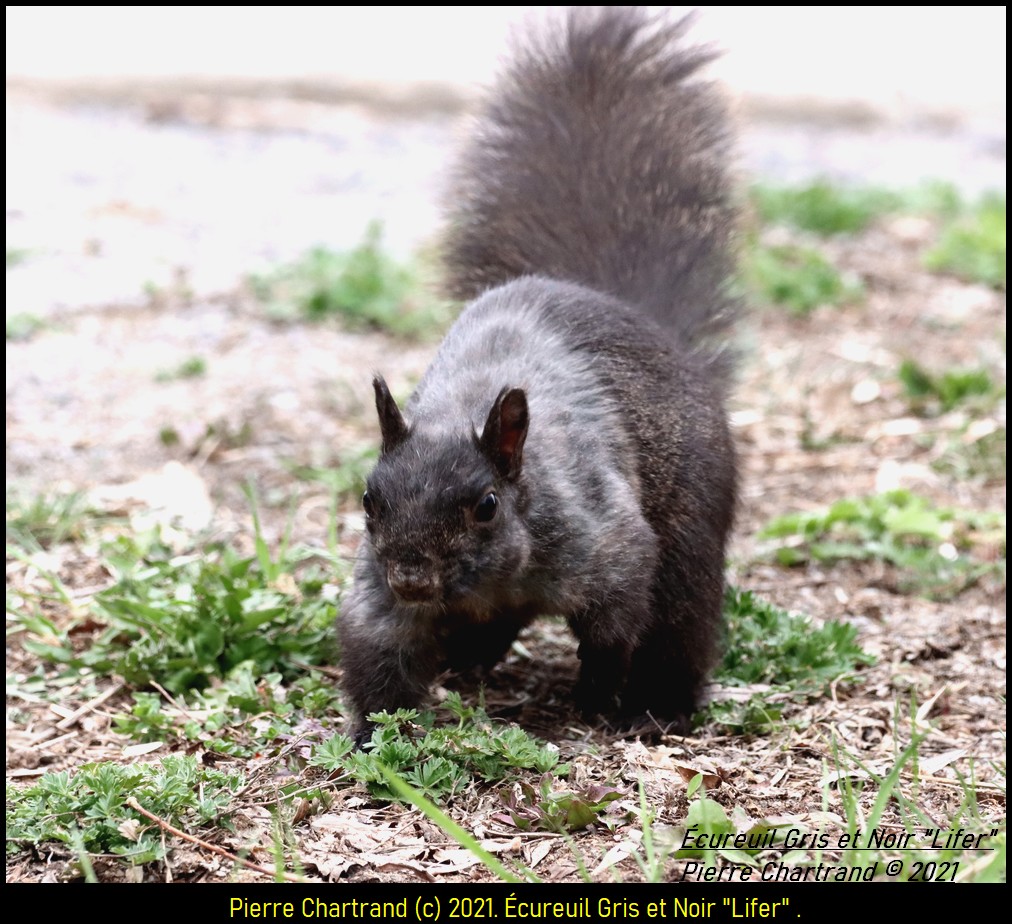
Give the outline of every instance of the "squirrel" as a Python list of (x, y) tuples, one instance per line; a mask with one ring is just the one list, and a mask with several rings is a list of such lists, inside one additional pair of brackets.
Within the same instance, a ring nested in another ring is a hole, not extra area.
[(373, 383), (383, 445), (363, 498), (366, 531), (339, 624), (344, 691), (358, 745), (369, 739), (369, 713), (421, 705), (441, 669), (493, 666), (536, 615), (564, 615), (578, 642), (577, 702), (588, 715), (650, 716), (684, 732), (722, 645), (725, 546), (734, 516), (737, 464), (725, 406), (734, 366), (729, 334), (740, 307), (728, 289), (736, 217), (730, 179), (731, 124), (718, 89), (695, 74), (715, 53), (683, 42), (688, 22), (658, 19), (640, 7), (574, 9), (546, 35), (527, 37), (496, 84), (453, 178), (444, 259), (450, 295), (469, 301), (401, 413), (381, 375)]

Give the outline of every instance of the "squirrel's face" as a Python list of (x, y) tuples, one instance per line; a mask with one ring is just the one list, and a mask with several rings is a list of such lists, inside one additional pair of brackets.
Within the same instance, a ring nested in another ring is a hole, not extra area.
[(509, 579), (523, 568), (529, 557), (530, 542), (523, 520), (525, 494), (520, 476), (523, 443), (527, 432), (527, 403), (520, 389), (504, 390), (496, 400), (482, 434), (417, 432), (406, 424), (381, 377), (374, 381), (383, 439), (382, 454), (362, 496), (369, 541), (391, 592), (403, 604), (464, 607), (478, 617), (491, 613), (509, 586)]

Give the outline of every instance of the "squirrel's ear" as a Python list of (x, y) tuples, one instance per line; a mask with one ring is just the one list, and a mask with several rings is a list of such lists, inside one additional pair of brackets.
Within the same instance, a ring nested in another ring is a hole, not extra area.
[(376, 398), (376, 405), (381, 431), (382, 441), (381, 452), (386, 453), (392, 451), (408, 437), (408, 427), (390, 392), (386, 383), (382, 376), (376, 375), (373, 380), (373, 385)]
[(517, 388), (504, 388), (497, 398), (490, 412), (478, 445), (504, 477), (512, 478), (519, 474), (522, 460), (522, 451), (528, 428), (529, 421), (527, 400), (524, 390)]

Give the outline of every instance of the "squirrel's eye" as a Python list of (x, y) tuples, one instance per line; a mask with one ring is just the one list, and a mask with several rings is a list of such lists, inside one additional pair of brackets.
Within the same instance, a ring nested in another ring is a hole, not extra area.
[(490, 492), (483, 497), (474, 508), (474, 513), (475, 519), (479, 522), (489, 522), (494, 518), (497, 512), (499, 504), (496, 494)]
[(371, 496), (367, 490), (362, 497), (362, 505), (367, 518), (371, 518), (374, 513), (375, 504)]

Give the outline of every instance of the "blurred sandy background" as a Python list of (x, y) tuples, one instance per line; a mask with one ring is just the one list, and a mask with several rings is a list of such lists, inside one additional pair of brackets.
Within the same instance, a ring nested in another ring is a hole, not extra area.
[[(511, 25), (544, 12), (532, 7), (249, 7), (241, 9), (211, 6), (198, 8), (8, 7), (6, 11), (6, 75), (41, 78), (174, 76), (259, 77), (311, 76), (387, 82), (439, 81), (467, 85), (490, 77)], [(899, 116), (956, 111), (1005, 123), (1006, 13), (1005, 7), (841, 7), (701, 7), (696, 35), (717, 42), (727, 53), (717, 72), (741, 95), (867, 102)]]

